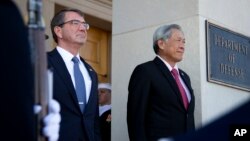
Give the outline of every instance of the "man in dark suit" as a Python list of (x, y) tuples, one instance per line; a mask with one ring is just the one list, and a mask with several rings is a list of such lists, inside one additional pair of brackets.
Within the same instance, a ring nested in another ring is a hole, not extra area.
[[(54, 80), (54, 98), (60, 103), (61, 109), (61, 113), (62, 119), (60, 128), (59, 139), (61, 141), (99, 141), (100, 139), (99, 123), (98, 92), (97, 88), (98, 82), (96, 73), (83, 59), (79, 54), (79, 50), (86, 43), (87, 37), (87, 32), (89, 25), (85, 21), (84, 16), (82, 12), (76, 9), (64, 9), (58, 13), (54, 16), (51, 22), (51, 29), (54, 39), (58, 46), (55, 49), (48, 53), (48, 61), (49, 67), (53, 68)], [(79, 61), (78, 67), (80, 68), (80, 77), (76, 77), (75, 67), (73, 57)], [(83, 79), (84, 83), (78, 85), (78, 78)], [(79, 91), (78, 90), (78, 86), (85, 86), (85, 88)], [(78, 99), (79, 97), (84, 99)]]
[(111, 84), (109, 83), (100, 83), (98, 84), (99, 100), (99, 108), (100, 124), (100, 128), (102, 141), (111, 141)]
[(184, 133), (194, 128), (194, 96), (189, 76), (185, 72), (178, 68), (177, 63), (182, 60), (185, 48), (185, 40), (184, 35), (180, 26), (175, 24), (165, 25), (158, 28), (153, 35), (153, 47), (156, 54), (157, 55), (154, 60), (138, 65), (133, 72), (130, 80), (128, 89), (129, 91), (127, 107), (127, 122), (130, 141), (155, 141), (164, 137), (170, 137)]

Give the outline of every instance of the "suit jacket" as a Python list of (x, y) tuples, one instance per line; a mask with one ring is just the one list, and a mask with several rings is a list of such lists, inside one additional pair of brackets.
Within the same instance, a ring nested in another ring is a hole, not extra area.
[(109, 116), (111, 116), (111, 109), (106, 111), (100, 116), (100, 123), (101, 135), (102, 141), (111, 141), (111, 120)]
[(1, 64), (1, 91), (0, 110), (1, 116), (0, 125), (1, 135), (0, 140), (17, 141), (17, 140), (30, 141), (35, 141), (35, 124), (33, 108), (34, 104), (33, 73), (30, 55), (30, 48), (28, 40), (28, 31), (24, 23), (21, 15), (17, 7), (13, 1), (6, 0), (4, 1), (0, 1), (0, 18), (5, 20), (4, 22), (0, 22), (1, 30), (0, 38), (1, 48), (0, 56)]
[(62, 118), (60, 126), (59, 139), (61, 141), (100, 141), (99, 120), (99, 112), (98, 95), (97, 86), (98, 82), (96, 73), (81, 57), (81, 60), (84, 64), (87, 69), (92, 81), (91, 91), (89, 99), (87, 105), (86, 103), (85, 111), (82, 113), (79, 106), (75, 90), (70, 75), (62, 58), (56, 49), (55, 49), (48, 53), (48, 64), (49, 68), (52, 68), (53, 72), (53, 78), (54, 82), (53, 91), (53, 97), (60, 103), (61, 109), (61, 114), (60, 112)]
[(194, 129), (194, 97), (189, 76), (183, 71), (179, 69), (182, 78), (189, 90), (191, 95), (191, 100), (189, 104), (188, 110), (185, 109), (178, 87), (171, 73), (165, 64), (157, 57), (152, 61), (150, 61), (143, 64), (137, 66), (133, 72), (129, 84), (129, 91), (127, 107), (127, 120), (128, 130), (130, 141), (155, 141), (160, 138), (173, 136), (184, 133), (190, 129)]

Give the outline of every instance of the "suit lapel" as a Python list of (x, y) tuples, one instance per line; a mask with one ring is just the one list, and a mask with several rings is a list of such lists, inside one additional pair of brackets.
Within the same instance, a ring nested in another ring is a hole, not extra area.
[(179, 68), (180, 75), (182, 79), (188, 88), (191, 93), (191, 89), (192, 90), (190, 82), (188, 80), (188, 76), (180, 69)]
[[(157, 57), (156, 57), (153, 62), (155, 62), (157, 67), (159, 67), (159, 68), (165, 77), (169, 82), (174, 91), (177, 96), (179, 100), (182, 105), (183, 109), (185, 109), (181, 94), (175, 80), (172, 75), (168, 68), (167, 67), (162, 60), (161, 60)], [(190, 92), (191, 96), (191, 100), (190, 103), (194, 102), (193, 101), (193, 94), (192, 90), (191, 85), (187, 79), (188, 79), (188, 78), (185, 73), (181, 70), (179, 68), (180, 74), (180, 75), (182, 78), (184, 82), (188, 88)]]
[(194, 109), (190, 107), (192, 107), (193, 107), (194, 103), (194, 97), (193, 90), (191, 86), (190, 79), (189, 81), (188, 77), (186, 73), (183, 72), (185, 71), (183, 71), (180, 69), (179, 68), (180, 75), (182, 79), (187, 87), (190, 93), (191, 97), (191, 98), (188, 109), (188, 110), (191, 109), (189, 108)]
[(53, 64), (54, 68), (53, 68), (58, 74), (62, 79), (65, 84), (69, 90), (72, 98), (74, 102), (79, 109), (80, 111), (80, 107), (78, 106), (78, 102), (76, 94), (72, 80), (70, 75), (64, 62), (62, 58), (56, 49), (53, 50), (53, 51), (49, 53), (50, 55), (50, 62)]
[(88, 110), (91, 103), (95, 103), (93, 102), (94, 98), (95, 92), (94, 93), (96, 87), (96, 91), (97, 89), (96, 84), (98, 83), (94, 81), (96, 81), (96, 79), (95, 72), (90, 65), (86, 63), (82, 57), (80, 58), (87, 70), (91, 79), (92, 83), (89, 97), (88, 102), (87, 101), (85, 112)]
[(162, 60), (160, 60), (157, 56), (154, 60), (154, 62), (157, 64), (156, 67), (157, 65), (165, 77), (169, 82), (169, 83), (173, 89), (175, 93), (179, 99), (181, 103), (183, 103), (182, 100), (181, 95), (179, 91), (178, 87), (171, 73), (167, 67)]

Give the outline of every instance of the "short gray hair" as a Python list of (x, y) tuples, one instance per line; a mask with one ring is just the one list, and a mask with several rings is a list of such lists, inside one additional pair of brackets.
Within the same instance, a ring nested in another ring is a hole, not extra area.
[(153, 39), (153, 48), (155, 53), (158, 54), (159, 49), (159, 45), (158, 47), (157, 41), (163, 39), (165, 40), (170, 38), (172, 34), (172, 29), (176, 29), (181, 31), (183, 32), (181, 28), (182, 27), (176, 24), (171, 24), (169, 25), (165, 25), (161, 26), (155, 30), (157, 31), (154, 32)]

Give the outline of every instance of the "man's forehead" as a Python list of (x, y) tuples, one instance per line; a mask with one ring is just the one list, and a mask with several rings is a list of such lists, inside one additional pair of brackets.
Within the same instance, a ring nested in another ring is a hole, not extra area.
[(69, 11), (65, 13), (65, 19), (67, 19), (72, 18), (69, 20), (75, 19), (83, 21), (82, 20), (84, 21), (84, 19), (81, 15), (76, 12), (70, 11)]
[(184, 38), (184, 35), (182, 31), (176, 29), (172, 31), (172, 37), (177, 37)]

